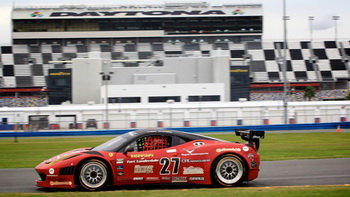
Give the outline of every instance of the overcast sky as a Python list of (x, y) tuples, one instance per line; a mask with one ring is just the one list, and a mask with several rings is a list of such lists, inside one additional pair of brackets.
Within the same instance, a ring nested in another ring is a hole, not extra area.
[[(338, 40), (350, 40), (350, 0), (286, 0), (287, 14), (291, 18), (288, 21), (288, 40), (310, 40), (310, 29), (309, 16), (313, 16), (316, 18), (313, 22), (313, 39), (328, 40), (335, 40), (335, 21), (332, 20), (332, 16), (338, 16), (341, 18), (337, 22), (338, 35), (337, 33)], [(9, 45), (11, 42), (11, 9), (13, 4), (18, 5), (60, 5), (64, 4), (107, 5), (114, 5), (127, 4), (131, 5), (146, 4), (153, 4), (165, 2), (193, 2), (197, 0), (123, 0), (125, 1), (117, 0), (60, 0), (56, 1), (40, 0), (0, 0), (0, 45)], [(228, 3), (232, 4), (237, 3), (262, 3), (264, 11), (264, 32), (263, 39), (267, 41), (281, 41), (283, 38), (283, 22), (282, 18), (283, 12), (283, 0), (207, 0), (206, 2), (216, 5), (220, 5), (224, 3)]]

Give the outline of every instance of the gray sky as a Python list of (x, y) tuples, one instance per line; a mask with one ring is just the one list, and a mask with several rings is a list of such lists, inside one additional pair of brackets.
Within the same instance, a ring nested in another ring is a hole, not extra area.
[[(313, 39), (328, 40), (335, 40), (335, 24), (331, 16), (340, 16), (340, 20), (337, 23), (338, 35), (337, 33), (338, 40), (350, 40), (350, 13), (349, 9), (350, 5), (350, 0), (286, 0), (287, 4), (287, 15), (291, 17), (288, 21), (288, 40), (306, 40), (310, 39), (310, 24), (308, 18), (309, 16), (313, 16), (316, 18), (313, 22)], [(118, 0), (61, 0), (57, 1), (39, 0), (0, 0), (0, 25), (1, 29), (0, 34), (0, 45), (9, 45), (11, 41), (11, 8), (13, 4), (20, 5), (59, 5), (66, 4), (107, 5), (113, 5), (128, 4), (132, 5), (143, 4), (153, 4), (165, 2), (183, 2), (206, 1), (215, 5), (220, 5), (224, 3), (228, 3), (232, 4), (237, 3), (262, 3), (264, 8), (264, 34), (263, 39), (267, 41), (277, 40), (281, 41), (283, 38), (283, 22), (282, 18), (283, 12), (283, 0), (142, 0), (128, 0), (124, 1)]]

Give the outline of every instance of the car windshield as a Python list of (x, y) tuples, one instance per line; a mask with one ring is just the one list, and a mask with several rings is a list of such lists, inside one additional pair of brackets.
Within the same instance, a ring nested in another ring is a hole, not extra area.
[(93, 148), (92, 151), (104, 151), (111, 152), (117, 150), (123, 146), (124, 144), (125, 146), (125, 142), (129, 141), (129, 139), (133, 138), (138, 134), (135, 132), (130, 132), (126, 133), (110, 140), (98, 146)]

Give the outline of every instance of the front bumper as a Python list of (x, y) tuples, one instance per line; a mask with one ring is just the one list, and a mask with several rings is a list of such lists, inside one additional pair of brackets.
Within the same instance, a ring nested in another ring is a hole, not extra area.
[(36, 180), (36, 184), (38, 187), (51, 188), (76, 188), (76, 185), (74, 179), (74, 170), (70, 170), (73, 172), (69, 174), (65, 173), (64, 174), (66, 168), (55, 168), (44, 164), (41, 164), (35, 168), (40, 177)]

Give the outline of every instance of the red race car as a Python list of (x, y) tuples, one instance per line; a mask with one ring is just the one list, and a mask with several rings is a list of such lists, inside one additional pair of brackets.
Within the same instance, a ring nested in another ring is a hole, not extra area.
[(167, 130), (139, 130), (126, 133), (93, 148), (83, 148), (74, 150), (61, 154), (43, 162), (35, 168), (40, 177), (36, 182), (37, 186), (48, 188), (82, 188), (88, 190), (97, 190), (102, 189), (108, 185), (115, 186), (126, 185), (171, 183), (204, 184), (217, 184), (223, 186), (233, 186), (245, 181), (249, 181), (257, 178), (260, 164), (260, 157), (258, 153), (259, 143), (259, 139), (264, 138), (264, 131), (240, 130), (235, 131), (236, 135), (249, 142), (248, 143), (230, 142), (201, 135), (179, 131)]

